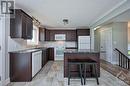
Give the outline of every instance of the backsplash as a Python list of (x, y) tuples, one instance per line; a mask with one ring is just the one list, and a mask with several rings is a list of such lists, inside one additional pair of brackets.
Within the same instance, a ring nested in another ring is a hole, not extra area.
[(8, 36), (8, 41), (9, 41), (8, 45), (8, 49), (9, 53), (11, 51), (23, 50), (28, 48), (26, 47), (27, 45), (27, 41), (23, 39), (13, 39), (9, 37), (11, 36)]
[[(50, 41), (42, 43), (43, 47), (55, 47), (59, 46), (58, 42), (54, 41), (56, 42), (48, 42)], [(77, 47), (77, 46), (76, 42), (65, 42), (65, 47)]]

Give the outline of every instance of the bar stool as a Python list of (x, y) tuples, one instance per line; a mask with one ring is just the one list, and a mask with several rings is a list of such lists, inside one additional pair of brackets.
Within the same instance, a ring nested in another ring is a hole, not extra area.
[(82, 70), (82, 62), (74, 60), (68, 60), (68, 85), (70, 85), (71, 71), (72, 73), (71, 69), (70, 71), (71, 65), (77, 65), (79, 68), (79, 73), (81, 80), (81, 85), (83, 85), (83, 79), (82, 75), (83, 77)]
[(84, 64), (84, 86), (86, 83), (86, 71), (87, 67), (86, 69), (87, 66), (92, 66), (92, 68), (94, 71), (94, 75), (96, 79), (97, 83), (98, 86), (99, 84), (99, 82), (97, 72), (97, 62), (92, 60), (87, 60), (89, 61), (85, 61)]

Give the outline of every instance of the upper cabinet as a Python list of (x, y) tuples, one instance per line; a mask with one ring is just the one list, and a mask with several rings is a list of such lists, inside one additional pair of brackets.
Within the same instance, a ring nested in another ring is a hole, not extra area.
[(15, 9), (15, 17), (14, 18), (10, 18), (10, 34), (11, 38), (19, 38), (28, 39), (32, 39), (32, 35), (33, 25), (32, 18), (22, 10), (20, 9)]
[(55, 39), (55, 35), (62, 34), (64, 34), (66, 38), (65, 37), (65, 41), (76, 41), (76, 30), (49, 30), (45, 29), (45, 41), (57, 41)]
[(45, 29), (45, 41), (57, 41), (55, 39), (55, 35), (58, 34), (65, 34), (66, 39), (65, 37), (66, 40), (64, 41), (77, 41), (77, 37), (80, 36), (90, 36), (90, 29), (84, 29), (70, 30), (49, 30)]
[(90, 29), (78, 29), (76, 30), (77, 32), (77, 36), (90, 36)]

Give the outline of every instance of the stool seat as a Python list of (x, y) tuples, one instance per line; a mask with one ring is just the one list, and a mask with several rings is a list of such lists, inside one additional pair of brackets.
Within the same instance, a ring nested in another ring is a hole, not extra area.
[(72, 62), (75, 63), (73, 62), (79, 63), (83, 63), (81, 64), (88, 63), (98, 63), (96, 61), (89, 59), (83, 60), (85, 59), (81, 60), (83, 59), (78, 60), (80, 59), (68, 59), (68, 62)]

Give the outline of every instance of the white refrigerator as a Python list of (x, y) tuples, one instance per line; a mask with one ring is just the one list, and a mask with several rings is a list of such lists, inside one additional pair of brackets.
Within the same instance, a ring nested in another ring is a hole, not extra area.
[(90, 44), (90, 36), (78, 36), (78, 48), (79, 50), (84, 49), (91, 49)]

